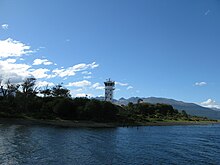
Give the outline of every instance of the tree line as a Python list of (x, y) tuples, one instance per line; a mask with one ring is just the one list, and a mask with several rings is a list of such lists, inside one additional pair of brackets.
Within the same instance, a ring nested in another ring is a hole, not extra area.
[[(118, 122), (122, 123), (143, 122), (150, 121), (151, 119), (164, 120), (164, 119), (177, 120), (181, 119), (188, 120), (192, 120), (193, 118), (184, 111), (180, 112), (174, 109), (171, 105), (161, 104), (155, 104), (143, 103), (139, 102), (135, 104), (131, 103), (125, 106), (112, 104), (111, 102), (101, 101), (94, 99), (89, 99), (85, 97), (81, 98), (72, 98), (70, 94), (70, 90), (66, 88), (61, 84), (56, 85), (50, 88), (48, 86), (42, 90), (36, 86), (36, 78), (26, 78), (23, 83), (19, 84), (13, 84), (8, 81), (4, 87), (1, 84), (0, 109), (0, 117), (14, 118), (26, 118), (28, 117), (40, 119), (55, 119), (78, 120), (88, 120), (100, 122)], [(193, 119), (199, 120), (207, 120), (204, 118), (196, 118)]]

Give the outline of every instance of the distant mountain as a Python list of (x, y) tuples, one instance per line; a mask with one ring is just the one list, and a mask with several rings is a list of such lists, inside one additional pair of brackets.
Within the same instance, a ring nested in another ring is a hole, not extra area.
[(118, 99), (120, 100), (115, 100), (115, 103), (118, 104), (122, 105), (126, 105), (130, 102), (135, 103), (137, 103), (140, 98), (141, 100), (142, 98), (143, 102), (155, 104), (158, 103), (162, 103), (172, 105), (175, 109), (180, 110), (185, 110), (188, 114), (193, 115), (207, 117), (211, 119), (220, 119), (220, 111), (219, 109), (215, 109), (215, 110), (210, 108), (206, 108), (196, 104), (192, 103), (186, 103), (181, 101), (173, 100), (175, 99), (160, 98), (152, 97), (144, 98), (136, 97), (132, 97), (128, 99), (122, 98)]
[(218, 108), (211, 108), (211, 109), (216, 111), (220, 111), (220, 109)]

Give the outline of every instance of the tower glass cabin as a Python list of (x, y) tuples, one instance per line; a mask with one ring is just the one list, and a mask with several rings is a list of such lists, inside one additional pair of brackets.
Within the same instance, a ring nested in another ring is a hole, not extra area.
[(115, 88), (115, 82), (110, 80), (109, 78), (108, 80), (104, 82), (105, 86), (105, 101), (107, 101), (112, 102), (113, 100), (113, 92)]

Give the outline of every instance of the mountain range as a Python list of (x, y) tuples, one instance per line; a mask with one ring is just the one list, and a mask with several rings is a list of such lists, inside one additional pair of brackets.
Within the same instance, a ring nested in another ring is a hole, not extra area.
[[(182, 101), (178, 101), (173, 99), (162, 98), (152, 97), (145, 98), (135, 97), (130, 97), (132, 98), (124, 99), (126, 98), (121, 98), (118, 100), (113, 100), (114, 103), (120, 105), (126, 105), (130, 102), (135, 103), (137, 103), (139, 99), (143, 100), (143, 102), (154, 104), (159, 103), (167, 104), (171, 105), (176, 109), (180, 111), (185, 110), (188, 114), (193, 115), (205, 117), (212, 119), (220, 119), (220, 109), (214, 109), (203, 107), (197, 104), (193, 103), (187, 103)], [(104, 98), (102, 97), (98, 97), (95, 99), (104, 100)]]

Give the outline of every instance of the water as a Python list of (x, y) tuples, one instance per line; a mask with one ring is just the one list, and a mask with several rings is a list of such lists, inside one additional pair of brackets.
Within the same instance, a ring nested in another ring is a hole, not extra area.
[(198, 165), (201, 164), (220, 164), (220, 124), (214, 125), (180, 126), (157, 126), (125, 128), (108, 128), (104, 129), (74, 128), (67, 128), (40, 126), (5, 125), (0, 125), (0, 164), (3, 165), (35, 165), (42, 164), (46, 165), (50, 164), (55, 165), (65, 165), (80, 164), (84, 165), (91, 164), (135, 164), (139, 165), (144, 164), (179, 164), (177, 165), (194, 164)]

